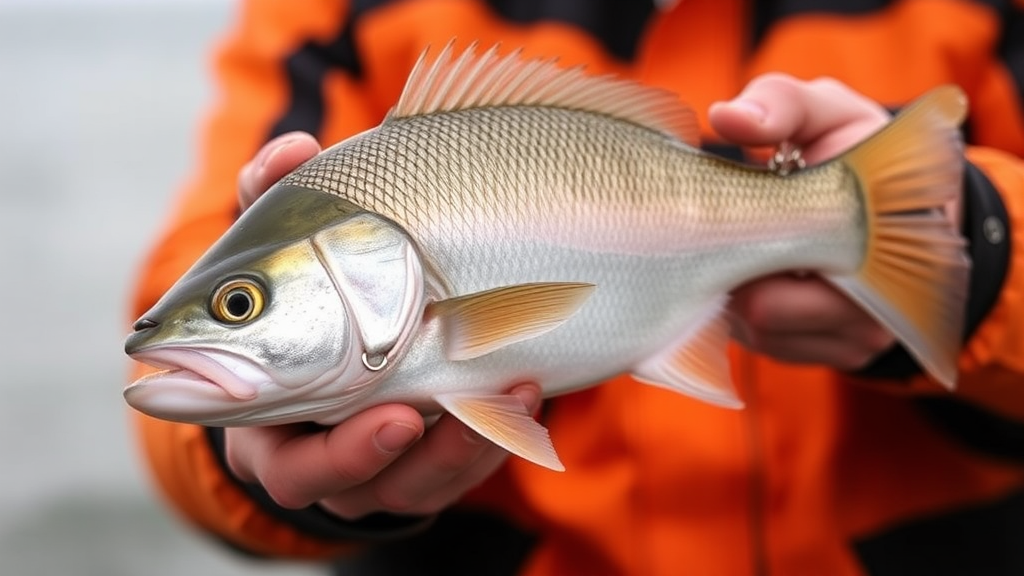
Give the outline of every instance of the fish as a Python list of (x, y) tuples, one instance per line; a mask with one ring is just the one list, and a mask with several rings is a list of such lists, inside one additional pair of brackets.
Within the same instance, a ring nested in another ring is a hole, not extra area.
[(434, 57), (424, 50), (396, 103), (378, 126), (334, 144), (273, 184), (135, 324), (124, 345), (128, 356), (159, 369), (124, 387), (128, 405), (155, 418), (212, 426), (256, 426), (306, 422), (332, 426), (373, 405), (403, 402), (431, 418), (447, 412), (507, 451), (552, 470), (564, 470), (548, 432), (508, 390), (516, 383), (536, 382), (548, 398), (588, 388), (620, 374), (728, 409), (742, 409), (725, 354), (729, 339), (728, 293), (752, 279), (787, 271), (808, 271), (831, 283), (889, 329), (936, 383), (955, 386), (970, 263), (964, 240), (942, 211), (960, 192), (964, 163), (959, 126), (967, 113), (967, 98), (956, 85), (938, 86), (912, 103), (876, 133), (830, 161), (788, 173), (731, 161), (700, 151), (697, 117), (674, 93), (613, 75), (600, 76), (495, 46), (481, 53), (475, 44), (458, 53), (450, 43)]

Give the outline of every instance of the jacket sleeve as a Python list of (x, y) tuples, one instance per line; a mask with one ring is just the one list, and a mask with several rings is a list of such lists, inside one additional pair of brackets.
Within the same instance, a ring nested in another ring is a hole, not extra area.
[[(167, 225), (144, 264), (134, 294), (132, 318), (145, 312), (232, 223), (239, 213), (236, 183), (239, 169), (252, 158), (261, 145), (276, 134), (301, 129), (322, 137), (325, 108), (319, 100), (328, 95), (345, 113), (343, 120), (331, 119), (336, 131), (355, 133), (376, 123), (380, 110), (365, 93), (350, 44), (347, 4), (299, 0), (291, 2), (255, 1), (242, 4), (234, 28), (217, 49), (214, 67), (218, 101), (203, 127), (195, 177), (185, 185)], [(142, 454), (165, 500), (190, 523), (242, 550), (261, 555), (310, 558), (334, 556), (345, 549), (344, 540), (330, 537), (329, 521), (310, 510), (308, 523), (283, 521), (253, 498), (249, 491), (227, 473), (213, 447), (214, 432), (199, 426), (171, 423), (136, 414), (132, 415)], [(141, 376), (148, 368), (136, 364), (132, 376)]]
[[(967, 157), (980, 174), (974, 175), (988, 181), (996, 193), (986, 202), (983, 191), (968, 208), (966, 225), (974, 225), (969, 234), (975, 270), (972, 274), (972, 300), (990, 298), (991, 302), (967, 341), (961, 356), (957, 394), (1002, 416), (1017, 420), (1024, 420), (1024, 322), (1019, 321), (1024, 315), (1024, 215), (1024, 160), (1011, 154), (990, 148), (971, 148)], [(986, 281), (998, 283), (991, 295), (984, 294)], [(999, 270), (999, 260), (1004, 258), (1005, 270)]]

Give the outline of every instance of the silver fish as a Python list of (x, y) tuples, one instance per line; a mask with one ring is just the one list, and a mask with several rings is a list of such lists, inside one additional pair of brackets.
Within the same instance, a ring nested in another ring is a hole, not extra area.
[(832, 162), (785, 175), (726, 161), (698, 151), (696, 117), (674, 95), (624, 80), (561, 69), (555, 63), (469, 49), (456, 57), (451, 44), (434, 60), (421, 56), (399, 101), (380, 126), (336, 144), (285, 177), (257, 201), (136, 325), (125, 346), (132, 358), (166, 370), (141, 378), (123, 391), (130, 406), (159, 418), (217, 426), (266, 425), (305, 421), (334, 424), (373, 405), (396, 402), (412, 405), (427, 415), (448, 411), (505, 449), (548, 468), (563, 470), (546, 431), (506, 389), (515, 382), (536, 381), (548, 397), (586, 388), (621, 373), (723, 406), (740, 408), (724, 352), (730, 334), (724, 311), (730, 291), (750, 279), (787, 270), (812, 270), (838, 287), (893, 332), (935, 380), (953, 387), (969, 264), (961, 237), (940, 211), (959, 192), (964, 160), (958, 127), (966, 112), (966, 97), (955, 86), (938, 87), (909, 107), (884, 129)]

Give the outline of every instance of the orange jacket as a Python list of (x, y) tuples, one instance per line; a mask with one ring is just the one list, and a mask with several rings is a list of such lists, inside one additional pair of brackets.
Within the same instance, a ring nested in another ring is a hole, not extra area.
[[(962, 352), (960, 387), (955, 395), (941, 393), (890, 358), (869, 375), (847, 376), (824, 368), (785, 365), (737, 348), (731, 350), (733, 372), (748, 408), (739, 412), (723, 410), (621, 377), (593, 389), (547, 402), (545, 419), (568, 472), (559, 475), (515, 458), (460, 506), (504, 521), (490, 540), (474, 533), (441, 534), (459, 523), (442, 518), (421, 537), (437, 548), (426, 556), (483, 562), (515, 547), (514, 561), (501, 560), (526, 575), (603, 574), (681, 575), (935, 573), (1024, 573), (1024, 261), (1024, 197), (1024, 3), (938, 0), (749, 3), (741, 0), (683, 0), (661, 10), (641, 0), (520, 2), (496, 0), (403, 0), (399, 1), (255, 0), (242, 4), (237, 23), (218, 51), (215, 70), (221, 96), (203, 131), (198, 166), (140, 277), (133, 313), (143, 313), (232, 222), (238, 212), (234, 185), (239, 169), (270, 136), (301, 128), (330, 143), (375, 125), (400, 94), (406, 74), (425, 45), (443, 46), (450, 38), (525, 47), (526, 56), (558, 56), (566, 66), (584, 62), (592, 72), (615, 72), (676, 91), (701, 114), (713, 101), (732, 97), (755, 75), (778, 70), (803, 78), (831, 75), (886, 105), (897, 107), (939, 83), (961, 84), (973, 103), (967, 130), (974, 188), (997, 189), (968, 200), (968, 229), (977, 270), (972, 277), (971, 332)], [(242, 549), (268, 556), (327, 558), (349, 549), (342, 523), (279, 510), (227, 475), (216, 451), (217, 431), (136, 417), (141, 446), (163, 495), (192, 523)], [(359, 549), (370, 555), (388, 546), (373, 544)]]

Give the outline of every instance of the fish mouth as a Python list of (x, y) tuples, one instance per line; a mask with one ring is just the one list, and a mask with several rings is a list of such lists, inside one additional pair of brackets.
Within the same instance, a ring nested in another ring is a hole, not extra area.
[(272, 381), (266, 372), (250, 361), (235, 355), (219, 351), (198, 349), (162, 348), (133, 352), (132, 358), (162, 370), (145, 376), (128, 385), (123, 392), (126, 402), (134, 408), (155, 417), (177, 421), (200, 423), (236, 410), (258, 398), (260, 388)]

